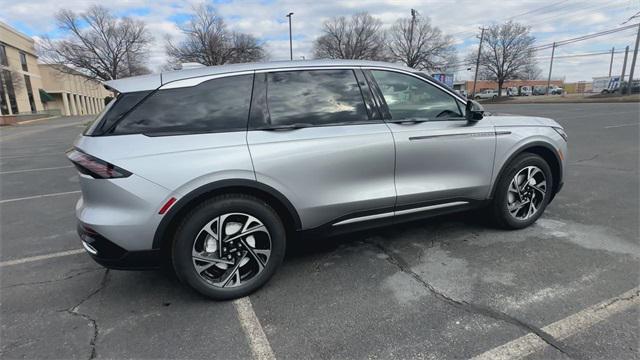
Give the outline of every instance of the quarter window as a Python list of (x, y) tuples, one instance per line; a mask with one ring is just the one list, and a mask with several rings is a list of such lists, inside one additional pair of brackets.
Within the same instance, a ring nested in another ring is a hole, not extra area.
[(276, 72), (267, 74), (267, 102), (271, 121), (269, 125), (284, 125), (299, 124), (317, 126), (335, 124), (364, 122), (369, 120), (367, 112), (360, 88), (352, 70), (317, 70)]
[(151, 95), (121, 120), (116, 126), (113, 134), (125, 134), (142, 133), (152, 135), (162, 135), (246, 130), (249, 111), (252, 87), (253, 75), (242, 75), (210, 80), (193, 87), (159, 90)]
[(418, 119), (439, 120), (445, 120), (449, 118), (462, 116), (460, 109), (457, 102), (454, 97), (426, 82), (413, 76), (408, 75), (395, 72), (373, 70), (372, 73), (384, 97), (391, 114), (392, 119), (397, 120), (414, 118)]

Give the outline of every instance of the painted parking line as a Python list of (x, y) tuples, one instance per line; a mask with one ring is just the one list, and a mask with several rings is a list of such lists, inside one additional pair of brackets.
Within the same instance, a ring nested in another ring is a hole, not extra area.
[(636, 123), (630, 123), (632, 124), (627, 124), (613, 125), (605, 126), (604, 129), (617, 128), (624, 127), (637, 126), (640, 124)]
[(60, 257), (74, 255), (86, 252), (84, 249), (77, 249), (75, 250), (64, 251), (60, 252), (47, 254), (18, 259), (0, 262), (0, 267), (10, 266), (15, 265), (38, 261), (43, 260)]
[(254, 359), (259, 360), (275, 360), (275, 356), (269, 342), (257, 317), (254, 311), (249, 296), (232, 301), (237, 312), (242, 327), (249, 344)]
[(19, 198), (0, 200), (0, 204), (14, 202), (28, 200), (36, 199), (40, 198), (51, 197), (61, 196), (80, 193), (82, 191), (68, 191), (70, 192), (65, 192), (46, 194), (32, 196)]
[[(566, 339), (601, 322), (614, 315), (623, 311), (640, 305), (640, 288), (637, 287), (616, 297), (604, 301), (544, 327), (542, 330), (549, 334), (559, 341)], [(484, 360), (521, 359), (538, 352), (546, 348), (548, 344), (532, 333), (526, 335), (481, 354), (472, 358), (474, 360)]]
[(21, 170), (7, 171), (2, 171), (1, 170), (0, 175), (5, 174), (12, 174), (28, 172), (44, 171), (71, 168), (75, 166), (69, 165), (67, 166), (51, 167), (42, 168), (30, 169)]

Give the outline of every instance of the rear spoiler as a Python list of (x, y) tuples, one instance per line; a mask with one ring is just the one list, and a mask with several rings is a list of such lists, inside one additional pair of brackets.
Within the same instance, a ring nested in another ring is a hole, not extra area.
[(150, 74), (148, 75), (136, 76), (103, 82), (103, 86), (108, 90), (120, 93), (124, 93), (155, 90), (162, 85), (162, 79), (161, 74)]

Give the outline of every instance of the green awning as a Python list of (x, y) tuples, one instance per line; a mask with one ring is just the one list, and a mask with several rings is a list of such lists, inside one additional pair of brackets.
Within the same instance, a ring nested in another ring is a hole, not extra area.
[(39, 89), (39, 91), (40, 97), (42, 102), (46, 102), (53, 101), (54, 99), (53, 97), (44, 90), (43, 89)]

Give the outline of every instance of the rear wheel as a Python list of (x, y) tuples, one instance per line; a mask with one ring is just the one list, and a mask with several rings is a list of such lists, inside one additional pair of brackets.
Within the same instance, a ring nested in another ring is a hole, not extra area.
[(529, 226), (542, 215), (550, 199), (553, 181), (550, 167), (544, 159), (538, 155), (529, 153), (523, 153), (514, 159), (509, 165), (499, 181), (495, 191), (492, 206), (494, 218), (499, 226), (510, 229), (519, 229)]
[(239, 194), (232, 194), (215, 197), (203, 203), (190, 212), (183, 221), (177, 233), (172, 252), (174, 267), (179, 279), (205, 296), (218, 300), (231, 299), (247, 295), (265, 284), (274, 273), (284, 258), (286, 243), (285, 229), (277, 213), (265, 202), (250, 196)]

